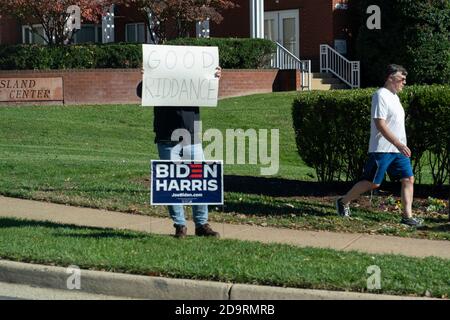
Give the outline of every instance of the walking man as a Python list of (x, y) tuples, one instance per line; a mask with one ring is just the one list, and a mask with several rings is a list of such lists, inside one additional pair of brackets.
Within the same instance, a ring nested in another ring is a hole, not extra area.
[(384, 179), (386, 171), (392, 177), (401, 178), (401, 198), (403, 211), (401, 223), (407, 225), (416, 227), (421, 225), (422, 221), (412, 216), (413, 189), (414, 179), (410, 158), (411, 152), (407, 145), (405, 126), (405, 113), (397, 94), (401, 92), (406, 82), (407, 71), (400, 65), (391, 64), (387, 67), (384, 86), (376, 91), (372, 97), (371, 114), (371, 127), (368, 158), (361, 181), (355, 184), (346, 195), (337, 199), (336, 204), (338, 214), (345, 217), (351, 215), (349, 204), (367, 191), (379, 188)]

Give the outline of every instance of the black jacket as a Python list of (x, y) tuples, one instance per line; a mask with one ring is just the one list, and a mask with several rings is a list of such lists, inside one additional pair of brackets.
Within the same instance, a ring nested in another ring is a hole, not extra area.
[[(153, 129), (156, 135), (155, 138), (155, 143), (162, 142), (167, 142), (171, 141), (171, 137), (174, 130), (179, 129), (185, 129), (189, 131), (191, 135), (191, 143), (194, 143), (194, 121), (200, 121), (200, 116), (199, 107), (172, 107), (154, 107), (154, 116)], [(142, 98), (142, 80), (137, 87), (137, 96)]]

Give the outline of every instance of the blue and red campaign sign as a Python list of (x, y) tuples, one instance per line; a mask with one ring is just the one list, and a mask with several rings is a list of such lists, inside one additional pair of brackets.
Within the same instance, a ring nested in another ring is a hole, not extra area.
[(151, 160), (151, 205), (197, 204), (223, 205), (223, 165), (222, 161), (191, 161)]

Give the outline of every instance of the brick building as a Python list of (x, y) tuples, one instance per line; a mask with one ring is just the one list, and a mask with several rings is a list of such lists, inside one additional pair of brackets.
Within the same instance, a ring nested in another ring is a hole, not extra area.
[[(343, 54), (347, 55), (348, 37), (348, 30), (346, 1), (340, 0), (233, 0), (239, 7), (224, 11), (222, 24), (210, 24), (210, 37), (264, 37), (278, 42), (300, 59), (313, 60), (313, 69), (318, 70), (320, 44), (329, 44)], [(149, 37), (144, 17), (134, 9), (121, 6), (115, 6), (113, 23), (114, 27), (111, 39), (116, 42), (149, 42)], [(12, 19), (4, 16), (0, 20), (0, 44), (27, 43), (44, 43), (39, 36), (33, 34), (27, 26), (23, 26)], [(75, 43), (92, 42), (104, 42), (102, 35), (102, 25), (85, 23), (75, 37)], [(194, 36), (195, 30), (190, 34)], [(34, 26), (39, 30), (39, 25)]]
[[(264, 0), (264, 16), (263, 37), (267, 38), (278, 42), (301, 59), (312, 60), (314, 69), (318, 68), (320, 44), (327, 44), (338, 49), (342, 54), (347, 55), (348, 31), (347, 6), (342, 1), (336, 0)], [(224, 21), (219, 25), (211, 27), (211, 37), (224, 37), (228, 36), (251, 37), (251, 1), (245, 0), (236, 0), (240, 8), (224, 12)]]
[[(307, 62), (308, 68), (286, 65), (273, 65), (274, 69), (248, 70), (225, 70), (220, 86), (219, 97), (226, 97), (257, 93), (292, 90), (319, 89), (325, 90), (347, 88), (352, 82), (341, 83), (342, 77), (335, 73), (341, 80), (330, 77), (330, 73), (318, 73), (320, 60), (324, 61), (320, 45), (326, 44), (334, 48), (345, 56), (352, 51), (348, 34), (348, 14), (346, 0), (233, 0), (239, 6), (222, 12), (223, 20), (220, 24), (210, 23), (209, 28), (209, 36), (214, 37), (266, 38), (277, 42), (294, 56)], [(63, 82), (63, 100), (55, 103), (74, 104), (99, 103), (138, 103), (134, 87), (141, 77), (140, 71), (135, 69), (110, 69), (84, 70), (36, 70), (10, 71), (0, 70), (0, 77), (7, 78), (21, 77), (26, 78), (61, 78)], [(151, 43), (145, 17), (136, 9), (115, 4), (111, 10), (111, 14), (104, 16), (99, 24), (84, 22), (74, 38), (75, 43), (133, 42), (138, 43)], [(0, 44), (37, 43), (45, 43), (41, 36), (33, 33), (28, 26), (22, 25), (13, 19), (3, 15), (0, 19)], [(344, 73), (359, 81), (359, 76), (353, 76), (353, 65), (347, 63)], [(175, 38), (175, 31), (170, 24), (167, 29), (168, 38)], [(32, 26), (43, 35), (42, 28), (38, 23)], [(194, 25), (189, 35), (195, 37), (197, 33)], [(119, 83), (121, 90), (110, 90)], [(311, 74), (309, 60), (311, 61)], [(335, 61), (339, 59), (329, 59)]]

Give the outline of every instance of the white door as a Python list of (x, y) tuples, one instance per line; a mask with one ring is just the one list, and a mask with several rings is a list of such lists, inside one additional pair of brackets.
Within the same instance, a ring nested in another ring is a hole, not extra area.
[(277, 42), (287, 49), (297, 57), (299, 57), (299, 10), (283, 10), (281, 11), (275, 11), (265, 12), (264, 25), (264, 38)]

